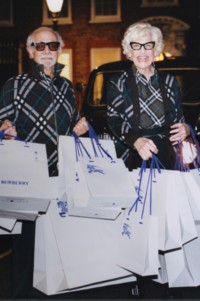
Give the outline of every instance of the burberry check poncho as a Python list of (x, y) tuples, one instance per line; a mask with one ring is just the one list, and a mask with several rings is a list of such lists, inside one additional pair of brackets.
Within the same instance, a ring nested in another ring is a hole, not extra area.
[(166, 168), (172, 168), (174, 159), (174, 152), (171, 144), (169, 141), (169, 126), (175, 123), (184, 122), (180, 90), (177, 81), (174, 76), (160, 71), (156, 71), (149, 81), (141, 74), (137, 71), (134, 65), (125, 72), (114, 75), (110, 80), (107, 87), (108, 94), (107, 99), (107, 118), (108, 124), (113, 135), (113, 139), (115, 143), (117, 153), (119, 157), (123, 158), (126, 165), (130, 170), (141, 166), (141, 159), (137, 152), (133, 147), (134, 142), (140, 137), (148, 137), (153, 140), (159, 150), (158, 158), (162, 161)]
[(8, 80), (3, 87), (0, 96), (0, 120), (9, 119), (16, 127), (18, 136), (25, 141), (30, 142), (42, 143), (46, 144), (47, 154), (48, 158), (49, 172), (51, 176), (57, 175), (57, 170), (58, 152), (57, 147), (58, 139), (58, 135), (70, 135), (72, 129), (79, 118), (78, 112), (73, 89), (70, 81), (64, 78), (59, 75), (62, 69), (61, 65), (57, 64), (55, 68), (55, 73), (53, 78), (44, 75), (40, 65), (33, 62), (32, 71), (28, 73), (21, 74)]

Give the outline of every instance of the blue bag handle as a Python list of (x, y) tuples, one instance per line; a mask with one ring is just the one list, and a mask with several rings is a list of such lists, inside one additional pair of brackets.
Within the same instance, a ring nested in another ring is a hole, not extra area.
[(164, 168), (165, 168), (156, 155), (152, 155), (152, 157), (149, 161), (148, 159), (149, 165), (149, 172), (146, 190), (145, 191), (144, 199), (142, 201), (141, 190), (141, 186), (144, 172), (146, 171), (147, 163), (146, 159), (142, 161), (142, 163), (139, 174), (139, 185), (136, 189), (138, 195), (137, 198), (129, 210), (128, 214), (129, 216), (131, 212), (135, 207), (135, 213), (138, 209), (138, 203), (142, 204), (142, 208), (141, 219), (143, 219), (144, 215), (147, 198), (147, 196), (150, 189), (150, 200), (149, 213), (151, 216), (152, 212), (152, 184), (156, 177), (156, 171), (159, 173), (161, 173), (161, 167)]
[(0, 140), (2, 140), (6, 137), (4, 136), (8, 136), (14, 138), (14, 140), (20, 141), (24, 141), (23, 142), (25, 141), (20, 138), (20, 137), (7, 134), (5, 134), (5, 131), (7, 130), (0, 130)]
[(75, 145), (76, 161), (78, 161), (78, 159), (81, 155), (83, 158), (84, 153), (83, 155), (83, 152), (87, 155), (90, 160), (91, 158), (91, 157), (89, 153), (80, 139), (78, 135), (74, 132), (72, 132), (72, 136), (74, 137)]
[(112, 160), (113, 160), (112, 156), (103, 148), (99, 141), (99, 139), (90, 123), (88, 123), (89, 131), (89, 137), (90, 137), (94, 152), (95, 157), (98, 157), (98, 154), (96, 150), (95, 145), (96, 145), (102, 157), (104, 157), (104, 155), (102, 154), (104, 154)]
[[(95, 157), (98, 157), (98, 155), (97, 148), (102, 157), (105, 155), (113, 161), (114, 161), (112, 157), (102, 146), (99, 140), (99, 139), (90, 123), (88, 121), (89, 134), (89, 138), (90, 138), (94, 154)], [(78, 161), (78, 157), (83, 156), (84, 152), (86, 154), (89, 159), (91, 159), (92, 156), (91, 156), (81, 140), (78, 135), (74, 132), (72, 132), (72, 136), (74, 137), (75, 143), (76, 161)]]
[[(123, 228), (122, 235), (126, 235), (130, 238), (131, 233), (131, 229), (130, 228), (129, 223), (131, 212), (139, 213), (138, 212), (139, 208), (139, 204), (141, 209), (140, 218), (140, 224), (143, 224), (143, 221), (144, 215), (148, 201), (148, 194), (149, 196), (149, 215), (152, 215), (152, 186), (153, 182), (156, 182), (156, 172), (161, 173), (161, 168), (165, 170), (165, 168), (161, 162), (157, 157), (157, 156), (153, 154), (151, 159), (147, 160), (143, 160), (140, 168), (139, 175), (139, 180), (138, 178), (139, 185), (136, 187), (137, 197), (130, 209), (129, 208), (127, 219), (126, 217), (126, 221), (123, 225)], [(143, 178), (144, 172), (145, 172), (148, 165), (149, 165), (149, 172), (148, 176), (147, 185), (144, 192), (144, 198), (141, 194), (142, 190), (141, 191), (141, 186)]]

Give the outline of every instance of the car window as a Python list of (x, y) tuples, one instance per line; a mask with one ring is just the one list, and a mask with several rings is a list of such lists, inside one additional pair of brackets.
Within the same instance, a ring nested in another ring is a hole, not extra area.
[(110, 71), (98, 72), (95, 77), (94, 80), (94, 82), (91, 88), (90, 94), (88, 98), (89, 105), (94, 106), (105, 106), (107, 102), (107, 83), (112, 76), (117, 73), (120, 74), (121, 74), (125, 71), (120, 70), (118, 71)]
[[(172, 74), (175, 76), (179, 84), (181, 92), (183, 102), (194, 103), (200, 101), (200, 69), (196, 68), (197, 69), (184, 69), (186, 70), (180, 69), (160, 69)], [(106, 82), (108, 82), (109, 78), (115, 74), (125, 72), (121, 70), (116, 71), (108, 71), (98, 72), (95, 77), (88, 99), (88, 104), (92, 106), (105, 106), (107, 102), (107, 87)]]
[(165, 70), (168, 72), (174, 75), (178, 81), (181, 92), (183, 103), (188, 102), (186, 103), (191, 103), (200, 102), (200, 70), (199, 68), (193, 69), (188, 69), (183, 69), (181, 70), (177, 69)]
[[(166, 68), (165, 71), (174, 75), (178, 81), (182, 98), (184, 117), (185, 117), (185, 121), (189, 124), (196, 130), (196, 135), (197, 133), (197, 127), (199, 122), (200, 110), (200, 68), (179, 68), (175, 69), (171, 68)], [(199, 133), (198, 136), (199, 138)]]

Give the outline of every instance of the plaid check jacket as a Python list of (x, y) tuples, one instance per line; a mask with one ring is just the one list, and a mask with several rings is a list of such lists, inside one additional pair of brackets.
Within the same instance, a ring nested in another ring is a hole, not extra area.
[(156, 93), (158, 92), (163, 101), (164, 111), (163, 126), (154, 125), (151, 129), (141, 129), (140, 122), (141, 110), (140, 108), (138, 88), (132, 66), (127, 71), (113, 76), (109, 81), (107, 89), (108, 93), (107, 100), (107, 119), (108, 125), (113, 135), (113, 139), (115, 143), (118, 156), (123, 158), (127, 167), (131, 170), (141, 165), (141, 159), (133, 147), (134, 142), (141, 136), (150, 136), (159, 149), (159, 153), (163, 152), (163, 157), (166, 156), (171, 155), (172, 150), (172, 146), (168, 143), (168, 139), (164, 139), (167, 144), (163, 144), (163, 140), (157, 138), (169, 137), (169, 126), (175, 123), (184, 122), (184, 119), (180, 91), (178, 84), (174, 76), (161, 71), (157, 71), (158, 85), (159, 89)]
[(57, 173), (58, 149), (57, 151), (58, 135), (70, 135), (72, 129), (79, 118), (78, 112), (73, 89), (70, 81), (59, 75), (62, 69), (62, 65), (56, 64), (54, 77), (52, 79), (45, 75), (40, 65), (33, 62), (32, 69), (30, 73), (21, 74), (8, 80), (3, 87), (0, 96), (0, 120), (9, 119), (16, 127), (18, 136), (25, 141), (30, 142), (42, 143), (46, 144), (49, 169), (50, 175), (56, 175)]

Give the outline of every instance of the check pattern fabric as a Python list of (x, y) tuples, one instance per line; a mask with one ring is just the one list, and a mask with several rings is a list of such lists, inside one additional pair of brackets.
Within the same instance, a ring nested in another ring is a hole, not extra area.
[(165, 120), (165, 116), (164, 107), (158, 80), (157, 79), (157, 73), (152, 76), (149, 80), (149, 81), (141, 74), (137, 71), (136, 72), (136, 82), (138, 86), (139, 97), (140, 113), (140, 122), (139, 127), (142, 128), (153, 128), (157, 126), (161, 128), (164, 124)]
[(13, 122), (16, 126), (18, 136), (25, 141), (30, 142), (43, 143), (46, 145), (50, 175), (57, 175), (58, 152), (57, 148), (58, 140), (58, 135), (70, 135), (73, 127), (79, 118), (77, 107), (74, 94), (72, 87), (71, 82), (65, 78), (59, 75), (62, 69), (61, 65), (57, 64), (54, 77), (52, 79), (44, 74), (40, 65), (33, 63), (32, 72), (21, 74), (8, 80), (3, 87), (0, 96), (0, 120), (8, 119)]
[[(123, 158), (127, 167), (131, 170), (141, 165), (141, 159), (133, 147), (134, 142), (140, 137), (143, 136), (147, 137), (151, 136), (155, 143), (161, 147), (163, 152), (163, 156), (167, 157), (168, 153), (167, 149), (169, 130), (169, 126), (175, 123), (184, 122), (181, 96), (179, 87), (175, 77), (167, 73), (155, 70), (155, 73), (149, 81), (141, 74), (137, 71), (135, 67), (133, 65), (125, 71), (120, 72), (112, 76), (109, 81), (107, 87), (108, 94), (107, 99), (107, 121), (115, 144), (118, 157)], [(157, 141), (154, 137), (165, 138), (166, 145), (164, 146), (163, 140)], [(169, 147), (172, 148), (171, 144)]]

